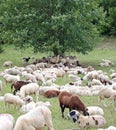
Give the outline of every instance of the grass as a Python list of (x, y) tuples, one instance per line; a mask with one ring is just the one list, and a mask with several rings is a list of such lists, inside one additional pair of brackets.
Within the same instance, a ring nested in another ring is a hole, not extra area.
[[(115, 70), (116, 68), (116, 39), (114, 38), (109, 39), (111, 38), (106, 39), (106, 38), (91, 52), (87, 54), (89, 55), (75, 54), (73, 52), (73, 55), (76, 55), (83, 66), (87, 66), (90, 65), (94, 67), (94, 68), (98, 70), (99, 69), (103, 70), (105, 72), (109, 73), (109, 71), (111, 68)], [(33, 56), (33, 55), (37, 58), (40, 58), (49, 54), (45, 53), (44, 54), (40, 53), (34, 54), (33, 53), (31, 48), (27, 49), (23, 51), (17, 50), (14, 46), (10, 45), (9, 46), (5, 46), (5, 50), (4, 52), (0, 54), (0, 69), (1, 73), (5, 68), (3, 66), (4, 61), (9, 60), (13, 61), (13, 65), (16, 66), (26, 66), (26, 65), (22, 60), (23, 57), (29, 56)], [(62, 119), (59, 105), (58, 100), (57, 98), (48, 99), (40, 95), (39, 98), (40, 100), (45, 101), (50, 101), (50, 102), (52, 105), (51, 109), (52, 113), (53, 122), (55, 130), (71, 130), (78, 129), (78, 125), (77, 124), (72, 122), (72, 120), (68, 120)], [(116, 126), (116, 117), (114, 109), (115, 108), (114, 104), (111, 104), (106, 107), (100, 106), (104, 109), (105, 115), (105, 117), (107, 121), (107, 123), (106, 127), (111, 126), (111, 125)], [(4, 106), (3, 102), (0, 102), (0, 113), (4, 113), (7, 112), (12, 114), (15, 118), (15, 120), (17, 119), (20, 114), (18, 108), (17, 110), (12, 107), (11, 105), (10, 109), (4, 110)], [(89, 96), (81, 96), (81, 99), (85, 102), (87, 106), (92, 105), (98, 105), (98, 99), (97, 97)], [(100, 67), (99, 64), (101, 61), (101, 59), (107, 59), (111, 60), (114, 64), (112, 67)], [(11, 92), (10, 88), (10, 84), (9, 83), (6, 87), (4, 84), (4, 80), (3, 83), (3, 90), (2, 95), (7, 92)], [(68, 81), (61, 78), (58, 78), (57, 82), (56, 83), (60, 85), (63, 85)], [(109, 104), (109, 100), (107, 99), (105, 99), (105, 101), (108, 105)], [(65, 110), (65, 116), (68, 112), (68, 109)], [(2, 80), (3, 80), (1, 76), (0, 78)], [(90, 129), (88, 130), (92, 130), (94, 129)], [(30, 62), (32, 62), (31, 60)]]

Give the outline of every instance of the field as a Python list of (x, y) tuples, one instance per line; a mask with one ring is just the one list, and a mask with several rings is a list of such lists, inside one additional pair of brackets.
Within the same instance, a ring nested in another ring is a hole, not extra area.
[[(89, 65), (93, 66), (96, 70), (100, 69), (109, 74), (109, 70), (113, 68), (116, 72), (116, 40), (115, 38), (109, 39), (111, 38), (108, 38), (98, 44), (98, 46), (91, 52), (87, 54), (89, 55), (76, 54), (78, 53), (68, 54), (69, 55), (76, 55), (78, 58), (80, 63), (85, 67)], [(41, 53), (33, 54), (31, 47), (30, 49), (23, 50), (21, 51), (16, 49), (13, 45), (8, 45), (10, 46), (4, 46), (5, 50), (1, 55), (0, 53), (0, 72), (1, 72), (5, 69), (3, 66), (4, 61), (9, 60), (13, 61), (13, 65), (16, 66), (26, 66), (27, 64), (23, 62), (22, 58), (24, 57), (31, 56), (35, 55), (35, 58), (41, 58), (41, 57), (49, 55), (48, 53), (44, 54)], [(78, 129), (78, 125), (70, 120), (62, 119), (59, 105), (58, 100), (59, 99), (55, 98), (48, 99), (40, 95), (39, 98), (39, 100), (46, 101), (50, 101), (50, 102), (52, 105), (52, 107), (50, 108), (52, 112), (53, 123), (54, 127), (55, 130), (76, 130)], [(104, 106), (100, 104), (100, 106), (104, 109), (105, 115), (106, 121), (107, 119), (107, 123), (106, 127), (111, 126), (111, 125), (116, 126), (116, 104), (113, 104), (109, 105), (109, 101), (108, 99), (105, 99), (105, 101), (108, 105), (109, 106), (105, 107)], [(94, 105), (98, 105), (98, 97), (88, 96), (82, 96), (81, 98), (85, 103), (87, 106)], [(15, 118), (16, 119), (20, 114), (18, 110), (14, 109), (15, 108), (11, 106), (10, 109), (4, 110), (4, 106), (3, 102), (0, 102), (0, 113), (5, 113), (7, 112), (12, 114)], [(110, 60), (115, 64), (111, 67), (100, 67), (99, 64), (101, 61), (101, 59), (108, 59)], [(56, 82), (56, 84), (63, 85), (67, 83), (68, 81), (67, 76), (65, 79), (59, 78)], [(10, 87), (11, 83), (6, 86), (4, 84), (4, 80), (3, 82), (3, 90), (2, 95), (7, 92), (11, 92)], [(68, 109), (65, 110), (65, 116), (68, 112)], [(2, 80), (3, 80), (1, 76), (0, 78)]]

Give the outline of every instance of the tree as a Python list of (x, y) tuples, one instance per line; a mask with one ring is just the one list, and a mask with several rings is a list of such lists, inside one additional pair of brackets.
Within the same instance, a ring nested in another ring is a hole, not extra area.
[(97, 28), (100, 24), (104, 18), (103, 12), (101, 7), (99, 7), (99, 1), (87, 0), (34, 0), (32, 1), (28, 0), (24, 1), (12, 0), (6, 0), (2, 2), (1, 1), (0, 10), (1, 14), (0, 21), (4, 22), (4, 26), (2, 29), (2, 37), (4, 41), (10, 43), (14, 43), (17, 47), (24, 48), (30, 46), (34, 47), (34, 52), (42, 51), (41, 52), (47, 51), (51, 51), (56, 55), (62, 55), (67, 51), (73, 51), (80, 52), (84, 54), (88, 53), (87, 52), (92, 50), (95, 45), (96, 38), (97, 38), (99, 33), (98, 32)]
[(102, 34), (107, 35), (116, 35), (116, 1), (114, 0), (101, 0), (100, 5), (102, 7), (103, 7), (105, 14), (106, 12), (106, 17), (104, 26), (102, 26)]

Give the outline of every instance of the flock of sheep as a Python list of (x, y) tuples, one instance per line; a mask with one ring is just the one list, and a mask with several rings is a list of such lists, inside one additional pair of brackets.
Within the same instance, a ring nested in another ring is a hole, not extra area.
[[(86, 103), (81, 100), (81, 96), (98, 96), (98, 103), (105, 105), (102, 101), (106, 98), (116, 105), (116, 70), (110, 69), (109, 75), (101, 70), (96, 70), (91, 66), (85, 67), (79, 66), (71, 67), (74, 63), (70, 61), (70, 67), (66, 66), (62, 63), (55, 65), (55, 63), (49, 67), (46, 66), (46, 63), (43, 62), (35, 64), (30, 64), (24, 67), (13, 66), (12, 61), (6, 61), (3, 65), (5, 70), (0, 73), (1, 80), (0, 81), (0, 91), (1, 95), (0, 98), (0, 102), (4, 102), (4, 110), (8, 109), (12, 103), (16, 109), (18, 109), (21, 115), (17, 118), (16, 122), (12, 115), (8, 113), (4, 113), (0, 114), (0, 130), (43, 130), (46, 125), (49, 130), (54, 130), (52, 119), (52, 114), (50, 108), (51, 104), (48, 100), (47, 102), (39, 101), (39, 95), (42, 95), (48, 98), (58, 97), (59, 101), (59, 106), (61, 109), (62, 116), (64, 119), (64, 109), (69, 107), (69, 113), (67, 113), (68, 118), (72, 118), (74, 122), (77, 122), (80, 129), (91, 128), (101, 129), (102, 127), (105, 128), (107, 121), (104, 116), (104, 111), (102, 107), (96, 106), (86, 106)], [(59, 77), (64, 79), (65, 81), (67, 76), (69, 82), (64, 85), (57, 85), (55, 82)], [(111, 61), (103, 59), (100, 65), (105, 67), (114, 65)], [(14, 92), (8, 92), (3, 95), (4, 89), (9, 83)], [(108, 126), (110, 127), (104, 130), (116, 130), (116, 126)], [(33, 100), (32, 94), (36, 95)], [(114, 112), (116, 112), (116, 109), (114, 105)]]

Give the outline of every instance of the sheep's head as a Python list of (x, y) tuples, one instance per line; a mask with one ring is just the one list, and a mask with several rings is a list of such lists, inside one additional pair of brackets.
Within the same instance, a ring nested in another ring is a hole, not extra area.
[(89, 108), (85, 108), (85, 110), (83, 112), (84, 116), (89, 116), (88, 109)]
[(77, 110), (73, 110), (68, 113), (68, 118), (72, 118), (74, 123), (79, 119), (80, 114)]

